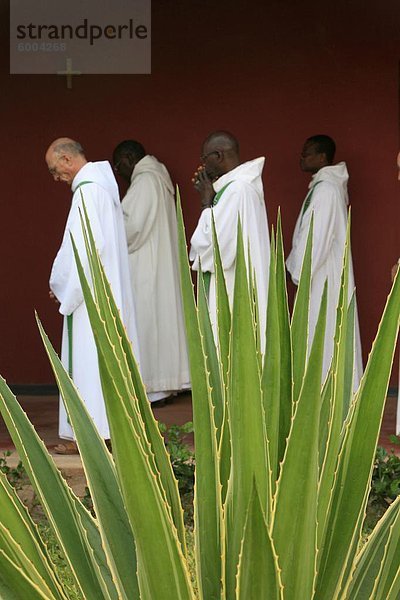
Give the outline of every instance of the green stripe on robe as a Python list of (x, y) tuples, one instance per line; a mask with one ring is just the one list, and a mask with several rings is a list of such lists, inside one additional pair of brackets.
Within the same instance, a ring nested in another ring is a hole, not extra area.
[[(205, 291), (207, 299), (209, 298), (209, 293), (211, 277), (211, 272), (207, 271), (203, 273), (203, 282), (204, 280)], [(219, 191), (214, 197), (212, 203), (212, 207), (215, 207), (218, 203), (223, 193), (226, 189), (232, 182), (233, 181), (230, 181), (222, 187)]]

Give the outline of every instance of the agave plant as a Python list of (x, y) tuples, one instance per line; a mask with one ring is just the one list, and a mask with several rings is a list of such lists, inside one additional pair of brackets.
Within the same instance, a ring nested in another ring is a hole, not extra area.
[[(352, 395), (354, 299), (347, 305), (348, 243), (345, 253), (332, 364), (326, 381), (321, 385), (326, 305), (325, 290), (312, 346), (307, 349), (307, 323), (311, 272), (312, 228), (309, 235), (295, 307), (290, 319), (286, 291), (282, 235), (279, 216), (276, 237), (272, 236), (265, 357), (261, 355), (255, 287), (239, 227), (233, 307), (230, 311), (216, 236), (215, 261), (218, 324), (215, 332), (211, 326), (204, 283), (200, 273), (196, 301), (189, 268), (182, 215), (178, 201), (179, 239), (182, 291), (190, 356), (196, 455), (195, 496), (195, 555), (199, 598), (203, 600), (324, 599), (398, 598), (400, 593), (400, 499), (395, 500), (364, 545), (361, 536), (373, 464), (398, 329), (400, 306), (400, 282), (394, 282), (358, 392)], [(158, 426), (152, 415), (136, 362), (95, 247), (86, 212), (83, 221), (92, 286), (88, 282), (75, 248), (76, 261), (96, 343), (113, 449), (112, 456), (97, 432), (78, 393), (38, 321), (40, 331), (75, 433), (97, 517), (93, 518), (68, 487), (4, 380), (0, 380), (0, 410), (83, 598), (162, 600), (194, 599), (196, 595), (188, 569), (182, 513), (177, 486)], [(34, 523), (4, 478), (0, 476), (0, 598), (63, 599), (68, 597)]]

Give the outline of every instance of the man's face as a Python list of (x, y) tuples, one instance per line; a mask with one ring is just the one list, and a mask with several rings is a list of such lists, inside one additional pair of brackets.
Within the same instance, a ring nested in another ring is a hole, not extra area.
[(53, 177), (54, 181), (64, 182), (71, 186), (75, 174), (72, 169), (66, 156), (61, 154), (61, 155), (50, 151), (46, 156), (46, 161), (48, 168), (49, 172)]
[(124, 179), (129, 182), (133, 171), (134, 165), (131, 160), (129, 156), (125, 154), (121, 154), (113, 156), (113, 166), (114, 172), (120, 176)]
[(317, 149), (317, 145), (311, 142), (306, 142), (303, 147), (300, 157), (300, 167), (302, 171), (307, 172), (315, 173), (321, 168), (327, 164), (326, 157), (325, 153), (320, 153)]
[(202, 154), (200, 158), (202, 164), (210, 180), (213, 181), (215, 180), (223, 174), (223, 170), (221, 164), (222, 156), (222, 152), (213, 148), (210, 144), (205, 144), (202, 150)]

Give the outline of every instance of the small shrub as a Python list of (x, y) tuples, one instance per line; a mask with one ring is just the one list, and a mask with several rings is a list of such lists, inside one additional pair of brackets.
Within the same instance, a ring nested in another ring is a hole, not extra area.
[(46, 545), (47, 550), (59, 578), (67, 595), (69, 600), (84, 600), (76, 585), (70, 568), (61, 549), (56, 537), (45, 516), (42, 516), (41, 520), (38, 524), (38, 528), (43, 541)]
[(19, 461), (16, 467), (9, 467), (7, 460), (11, 455), (11, 451), (5, 451), (0, 459), (0, 471), (5, 474), (10, 484), (14, 487), (18, 489), (21, 487), (23, 482), (27, 480), (27, 476), (25, 470), (21, 461)]
[(85, 493), (81, 500), (82, 503), (85, 507), (92, 515), (93, 517), (97, 516), (95, 514), (92, 497), (91, 496), (89, 488), (85, 485)]
[(180, 493), (183, 494), (193, 491), (194, 483), (194, 473), (195, 469), (194, 458), (194, 454), (185, 440), (189, 434), (193, 432), (193, 422), (188, 422), (182, 425), (172, 425), (168, 428), (164, 423), (159, 423), (160, 430), (166, 438), (166, 447), (170, 456), (171, 461), (174, 472), (177, 479)]
[[(366, 529), (372, 529), (377, 521), (385, 512), (390, 505), (400, 493), (400, 457), (396, 455), (393, 448), (388, 452), (385, 448), (378, 446), (376, 453), (374, 466), (371, 483), (371, 489), (368, 501), (368, 505), (366, 521)], [(392, 434), (390, 441), (394, 444), (400, 445), (400, 438)]]
[(182, 425), (172, 425), (168, 427), (163, 423), (159, 423), (159, 427), (166, 440), (166, 447), (169, 454), (172, 466), (178, 485), (184, 516), (185, 524), (191, 528), (193, 525), (193, 503), (194, 483), (195, 463), (194, 454), (186, 441), (187, 436), (193, 432), (193, 422), (188, 422)]

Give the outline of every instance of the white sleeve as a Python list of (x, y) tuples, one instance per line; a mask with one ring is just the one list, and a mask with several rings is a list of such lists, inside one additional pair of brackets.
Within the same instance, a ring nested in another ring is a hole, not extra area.
[(104, 248), (104, 238), (98, 212), (104, 201), (112, 201), (107, 196), (106, 192), (94, 184), (86, 184), (81, 197), (80, 190), (77, 190), (78, 200), (73, 205), (67, 223), (62, 244), (54, 262), (50, 278), (50, 288), (60, 302), (59, 312), (64, 315), (72, 314), (83, 301), (83, 294), (73, 251), (71, 234), (73, 238), (86, 276), (91, 282), (89, 265), (81, 223), (80, 213), (83, 217), (83, 210), (82, 195), (88, 215), (91, 228), (100, 257)]

